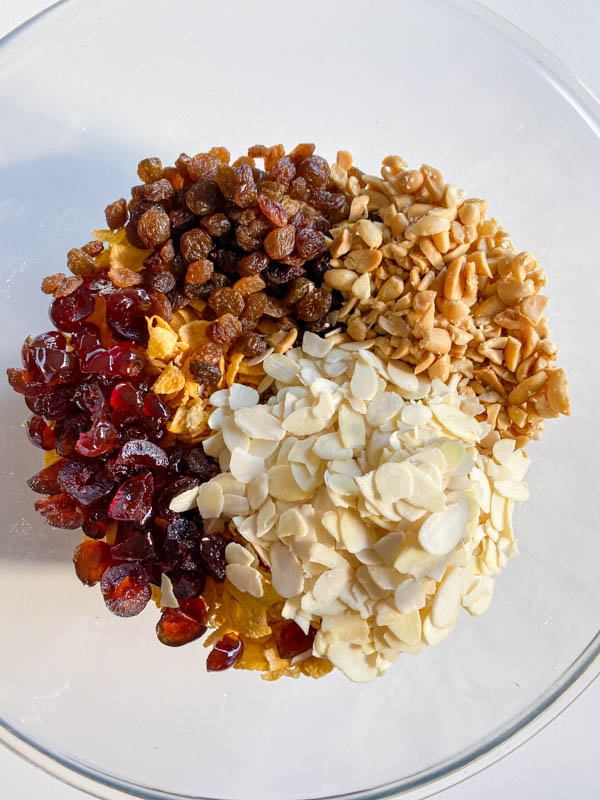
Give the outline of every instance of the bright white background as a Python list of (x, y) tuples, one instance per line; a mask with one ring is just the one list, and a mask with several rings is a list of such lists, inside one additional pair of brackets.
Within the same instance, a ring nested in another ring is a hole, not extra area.
[[(600, 780), (598, 766), (600, 755), (600, 682), (596, 681), (560, 718), (517, 751), (477, 776), (439, 795), (440, 800), (549, 800), (597, 800), (600, 796)], [(482, 0), (484, 4), (512, 21), (550, 49), (570, 67), (590, 90), (600, 97), (600, 0)], [(7, 800), (84, 800), (84, 795), (63, 785), (18, 758), (0, 746), (0, 797)], [(50, 4), (44, 0), (0, 0), (0, 37)]]

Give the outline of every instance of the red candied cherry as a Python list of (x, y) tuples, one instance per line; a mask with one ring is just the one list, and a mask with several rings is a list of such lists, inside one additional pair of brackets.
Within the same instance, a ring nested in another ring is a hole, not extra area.
[(53, 430), (41, 416), (33, 415), (27, 423), (27, 435), (32, 444), (44, 450), (48, 451), (54, 449), (56, 442), (56, 437)]
[(38, 347), (31, 349), (29, 355), (30, 359), (33, 364), (33, 368), (41, 377), (46, 384), (52, 385), (75, 382), (79, 375), (79, 360), (77, 356), (74, 352), (66, 352), (61, 350), (42, 347)]
[(109, 567), (104, 571), (101, 581), (101, 589), (105, 603), (108, 609), (117, 616), (128, 617), (137, 615), (145, 608), (151, 596), (151, 590), (147, 573), (143, 567), (136, 563), (124, 563)]
[(33, 412), (47, 419), (56, 420), (65, 418), (71, 410), (71, 404), (73, 392), (73, 385), (59, 385), (54, 387), (44, 387), (35, 398), (26, 398), (26, 403)]
[(80, 323), (94, 311), (94, 298), (90, 291), (83, 284), (74, 292), (67, 296), (55, 298), (50, 307), (50, 318), (54, 325), (61, 330), (69, 332), (76, 332), (80, 326)]
[(85, 540), (79, 544), (75, 550), (73, 560), (77, 576), (82, 583), (89, 586), (93, 586), (101, 580), (104, 573), (111, 564), (111, 559), (110, 548), (105, 542), (99, 541)]
[(106, 406), (106, 401), (100, 384), (94, 381), (89, 381), (79, 385), (73, 393), (73, 402), (80, 408), (91, 416), (92, 420), (96, 420), (100, 417), (105, 416)]
[(110, 405), (117, 411), (123, 412), (133, 416), (138, 416), (142, 410), (142, 398), (140, 392), (129, 382), (117, 383), (112, 392), (110, 398)]
[(305, 634), (295, 621), (289, 620), (280, 628), (277, 638), (277, 646), (279, 654), (282, 659), (291, 658), (312, 649), (314, 638), (316, 634), (316, 630), (312, 628), (309, 629), (309, 633)]
[(109, 349), (109, 353), (111, 361), (111, 374), (118, 375), (125, 377), (136, 378), (141, 374), (145, 364), (145, 360), (143, 356), (135, 351), (127, 344), (118, 344), (113, 346)]
[(209, 654), (206, 661), (207, 671), (221, 671), (234, 666), (241, 657), (244, 649), (243, 642), (237, 633), (228, 633), (222, 639), (218, 641)]
[(169, 416), (169, 410), (161, 400), (154, 393), (150, 392), (144, 397), (143, 408), (143, 412), (144, 416), (149, 417), (160, 423), (165, 422)]
[(144, 472), (125, 481), (118, 490), (109, 507), (109, 515), (113, 520), (141, 522), (148, 517), (152, 509), (152, 499), (154, 488), (154, 484), (151, 472)]
[(29, 370), (13, 368), (7, 368), (7, 376), (9, 384), (14, 391), (27, 397), (36, 397), (44, 390), (44, 385), (42, 381), (37, 379)]
[(137, 531), (113, 546), (111, 552), (114, 561), (135, 561), (139, 562), (155, 558), (154, 544), (150, 532)]
[(100, 419), (95, 422), (89, 430), (80, 434), (75, 447), (76, 451), (81, 455), (91, 457), (99, 456), (111, 450), (117, 446), (118, 442), (118, 437), (116, 428), (108, 421)]
[(83, 520), (83, 516), (80, 508), (69, 496), (64, 493), (60, 493), (49, 497), (39, 499), (35, 504), (35, 508), (44, 518), (47, 524), (57, 528), (67, 529), (72, 530), (81, 527)]
[(179, 602), (180, 608), (187, 616), (203, 624), (206, 624), (208, 613), (207, 607), (202, 597), (191, 597)]
[(116, 483), (100, 467), (102, 466), (97, 462), (85, 463), (73, 461), (68, 461), (60, 470), (58, 478), (62, 490), (82, 505), (87, 506), (97, 502), (110, 493)]
[(158, 639), (167, 646), (176, 647), (184, 645), (201, 637), (206, 631), (206, 625), (202, 622), (192, 618), (183, 613), (180, 609), (174, 608), (163, 608), (160, 619), (156, 626), (156, 631)]
[(133, 439), (124, 444), (119, 453), (116, 460), (117, 466), (135, 466), (147, 469), (166, 469), (169, 465), (168, 457), (163, 449), (152, 442), (145, 439)]
[(71, 336), (71, 342), (74, 351), (81, 359), (89, 353), (102, 347), (102, 343), (100, 331), (98, 327), (91, 323), (81, 323), (81, 327)]
[(60, 470), (65, 463), (62, 459), (57, 461), (53, 464), (43, 469), (32, 477), (28, 479), (27, 484), (36, 493), (48, 495), (56, 495), (62, 492), (58, 479), (58, 475)]

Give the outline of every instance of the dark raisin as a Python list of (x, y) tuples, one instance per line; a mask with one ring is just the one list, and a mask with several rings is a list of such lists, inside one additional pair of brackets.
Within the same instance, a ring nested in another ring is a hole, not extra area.
[(81, 250), (90, 256), (94, 257), (98, 255), (103, 252), (104, 248), (103, 243), (99, 241), (93, 240), (83, 245)]
[(313, 291), (306, 294), (299, 300), (295, 307), (295, 313), (298, 319), (308, 322), (312, 322), (317, 320), (324, 316), (330, 309), (332, 300), (331, 294), (327, 289), (315, 288)]
[(289, 305), (294, 305), (309, 291), (313, 288), (313, 285), (307, 278), (301, 277), (291, 282), (289, 286), (284, 298), (285, 302)]
[(287, 283), (303, 276), (305, 272), (303, 266), (289, 265), (285, 265), (278, 263), (271, 263), (268, 268), (264, 271), (263, 276), (268, 285), (277, 285)]
[(222, 163), (228, 164), (231, 158), (230, 153), (228, 149), (222, 146), (217, 146), (210, 149), (209, 154), (214, 156)]
[(195, 228), (183, 234), (180, 241), (180, 249), (183, 256), (188, 262), (195, 261), (208, 255), (213, 247), (213, 241), (207, 232), (199, 228)]
[(242, 353), (246, 356), (253, 357), (260, 355), (266, 351), (267, 347), (266, 341), (257, 332), (249, 332), (241, 336), (235, 341), (234, 346), (235, 350)]
[(195, 214), (187, 208), (182, 209), (176, 209), (171, 211), (169, 215), (172, 231), (179, 233), (189, 228), (195, 222)]
[(270, 296), (267, 297), (264, 313), (266, 315), (278, 319), (286, 315), (288, 309), (286, 304), (278, 298)]
[(241, 164), (232, 168), (232, 178), (234, 190), (234, 194), (233, 199), (236, 205), (242, 208), (247, 208), (256, 203), (257, 197), (257, 191), (251, 167), (247, 164)]
[(188, 362), (191, 375), (196, 382), (207, 386), (214, 386), (218, 384), (221, 379), (222, 375), (220, 368), (215, 365), (211, 365), (199, 360), (190, 359)]
[(328, 184), (330, 176), (330, 169), (326, 160), (319, 156), (311, 155), (300, 162), (297, 168), (297, 175), (305, 180), (307, 185), (312, 189), (324, 189)]
[(41, 286), (41, 291), (45, 294), (52, 294), (55, 298), (60, 297), (65, 297), (71, 294), (79, 288), (83, 283), (83, 278), (79, 276), (69, 275), (58, 273), (53, 275), (45, 277), (42, 281)]
[(209, 307), (219, 316), (228, 313), (238, 317), (242, 312), (244, 308), (244, 299), (241, 294), (234, 289), (229, 287), (224, 287), (211, 294), (208, 301)]
[(249, 157), (254, 158), (264, 158), (269, 153), (269, 148), (264, 145), (257, 144), (249, 147), (247, 153)]
[(269, 171), (269, 178), (274, 181), (278, 182), (282, 184), (289, 185), (296, 176), (296, 167), (289, 157), (283, 157), (278, 160), (271, 168)]
[(58, 475), (58, 481), (63, 491), (79, 503), (85, 506), (92, 504), (109, 494), (114, 486), (114, 481), (104, 472), (92, 464), (71, 461), (64, 464)]
[(203, 536), (199, 545), (199, 557), (208, 573), (219, 580), (224, 580), (226, 569), (226, 565), (225, 550), (227, 543), (223, 536), (218, 533)]
[(303, 178), (295, 178), (290, 185), (289, 192), (291, 198), (298, 200), (306, 200), (308, 193), (308, 188), (306, 182)]
[(242, 319), (251, 319), (257, 321), (264, 314), (267, 301), (267, 295), (261, 291), (246, 298), (244, 310), (242, 313)]
[(80, 276), (89, 276), (94, 274), (99, 270), (93, 258), (89, 255), (79, 248), (73, 248), (68, 252), (67, 259), (67, 264), (70, 271), (74, 274)]
[(156, 157), (152, 157), (150, 158), (146, 158), (139, 162), (137, 170), (138, 177), (146, 184), (160, 179), (162, 175), (162, 164), (160, 159)]
[(325, 237), (321, 232), (309, 227), (305, 227), (296, 232), (295, 247), (298, 255), (305, 259), (312, 259), (316, 257), (325, 250)]
[(204, 178), (215, 178), (220, 160), (213, 155), (208, 153), (199, 153), (192, 157), (187, 165), (187, 171), (189, 176), (192, 181), (198, 181)]
[(306, 264), (307, 273), (311, 279), (315, 281), (315, 283), (320, 284), (322, 283), (326, 272), (330, 269), (330, 258), (329, 253), (325, 252), (311, 262)]
[(288, 255), (294, 250), (295, 238), (295, 228), (291, 225), (287, 225), (273, 230), (264, 238), (264, 248), (269, 257), (276, 260), (283, 258)]
[(167, 240), (170, 235), (170, 222), (169, 217), (162, 207), (153, 207), (144, 213), (137, 224), (137, 233), (142, 244), (148, 248), (153, 248)]
[(224, 249), (221, 248), (217, 250), (214, 256), (214, 261), (215, 269), (220, 272), (228, 275), (236, 273), (236, 266), (239, 255), (234, 250)]
[(253, 233), (249, 226), (237, 224), (235, 232), (236, 244), (243, 250), (250, 252), (260, 249), (262, 247), (264, 232), (261, 236), (261, 232)]
[(169, 292), (167, 296), (171, 305), (173, 313), (188, 305), (188, 297), (182, 292), (177, 289), (174, 289)]
[(214, 268), (212, 261), (206, 258), (201, 258), (197, 260), (189, 263), (185, 277), (185, 282), (192, 284), (202, 284), (209, 280), (213, 274)]
[(175, 276), (171, 273), (166, 271), (155, 274), (150, 273), (145, 276), (145, 284), (148, 289), (164, 293), (170, 292), (175, 287), (176, 283)]
[(147, 200), (154, 202), (159, 202), (170, 199), (174, 195), (174, 191), (170, 181), (165, 178), (161, 178), (161, 179), (145, 184), (141, 191), (142, 196)]
[(315, 208), (319, 211), (333, 224), (339, 222), (346, 217), (349, 209), (349, 203), (345, 195), (338, 193), (334, 193), (324, 190), (311, 190), (310, 197), (310, 201)]
[(262, 272), (269, 264), (269, 258), (263, 251), (256, 251), (238, 260), (236, 266), (238, 273), (242, 276), (250, 276)]
[(216, 237), (223, 236), (230, 232), (231, 228), (231, 223), (225, 214), (221, 213), (216, 213), (209, 216), (205, 216), (201, 221), (201, 227), (207, 231), (211, 236)]
[(234, 177), (233, 168), (227, 164), (220, 164), (217, 169), (216, 180), (219, 188), (226, 200), (233, 202), (236, 189)]
[(227, 347), (241, 334), (242, 328), (240, 320), (228, 313), (221, 316), (207, 327), (206, 336), (217, 344)]
[(197, 476), (201, 482), (205, 482), (218, 475), (220, 471), (218, 462), (213, 458), (205, 454), (203, 447), (201, 444), (192, 448), (186, 456), (186, 462), (189, 470)]
[(198, 180), (189, 187), (186, 194), (186, 204), (189, 210), (198, 215), (202, 216), (212, 214), (217, 211), (222, 202), (221, 194), (217, 182), (210, 178), (203, 177)]
[(312, 143), (300, 143), (287, 155), (296, 166), (308, 157), (312, 156), (315, 150), (315, 145)]
[(193, 349), (189, 356), (191, 359), (202, 361), (207, 364), (218, 365), (223, 352), (221, 346), (211, 341), (205, 341), (197, 347)]
[(123, 227), (127, 223), (128, 215), (127, 202), (124, 198), (120, 198), (107, 206), (105, 209), (105, 215), (107, 227), (113, 230)]
[(281, 227), (287, 225), (287, 213), (284, 207), (275, 200), (271, 199), (264, 194), (260, 194), (257, 201), (260, 209), (267, 219), (275, 225)]
[(186, 180), (189, 180), (188, 167), (191, 160), (191, 157), (185, 153), (181, 153), (175, 162), (175, 166), (180, 175)]
[(257, 187), (260, 193), (270, 199), (278, 202), (282, 200), (286, 191), (286, 185), (269, 180), (265, 180), (260, 182)]

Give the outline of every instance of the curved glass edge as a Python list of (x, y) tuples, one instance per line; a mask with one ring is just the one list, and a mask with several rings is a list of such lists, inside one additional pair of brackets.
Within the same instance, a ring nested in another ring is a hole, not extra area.
[[(332, 796), (323, 796), (317, 800), (387, 800), (399, 796), (424, 800), (465, 781), (514, 752), (546, 727), (579, 698), (600, 674), (600, 634), (598, 634), (570, 667), (537, 702), (528, 714), (509, 724), (475, 750), (400, 782), (390, 783), (372, 789)], [(536, 69), (578, 113), (600, 139), (600, 102), (585, 84), (569, 67), (538, 41), (513, 23), (475, 0), (427, 0), (453, 9), (461, 15), (473, 18), (486, 27), (489, 33), (500, 38), (534, 63)], [(92, 768), (49, 752), (44, 747), (18, 732), (0, 717), (0, 742), (26, 761), (66, 784), (101, 800), (122, 800), (128, 797), (136, 797), (145, 800), (213, 800), (212, 798), (165, 792), (115, 779)], [(27, 20), (0, 39), (0, 50), (39, 23), (46, 22), (63, 6), (75, 4), (79, 0), (59, 0), (52, 5)]]

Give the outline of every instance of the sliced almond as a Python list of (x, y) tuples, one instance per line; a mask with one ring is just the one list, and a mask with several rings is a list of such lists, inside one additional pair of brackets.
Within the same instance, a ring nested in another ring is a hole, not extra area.
[(449, 431), (462, 440), (468, 442), (477, 442), (481, 437), (481, 431), (479, 423), (474, 417), (470, 417), (459, 409), (446, 403), (440, 403), (431, 405), (431, 410), (435, 418)]
[(349, 448), (364, 447), (366, 440), (364, 417), (348, 407), (344, 405), (339, 408), (338, 415), (339, 433), (344, 447)]
[(170, 510), (177, 513), (182, 513), (190, 510), (196, 507), (198, 494), (198, 487), (194, 487), (178, 495), (172, 499), (169, 505)]
[(426, 598), (424, 590), (420, 581), (409, 578), (402, 581), (396, 588), (394, 594), (394, 600), (397, 610), (405, 615), (424, 607)]
[(431, 620), (434, 625), (439, 628), (446, 628), (455, 624), (458, 618), (460, 611), (462, 596), (461, 592), (462, 588), (461, 570), (450, 566), (436, 593), (432, 607), (431, 614)]
[(247, 548), (236, 542), (230, 542), (225, 549), (225, 555), (228, 564), (241, 564), (250, 566), (253, 565), (255, 559), (252, 553)]
[(255, 478), (262, 474), (265, 468), (264, 459), (254, 456), (238, 447), (231, 452), (230, 468), (231, 472), (235, 478), (244, 484), (250, 483)]
[(290, 550), (286, 545), (280, 542), (275, 542), (270, 551), (272, 580), (275, 591), (282, 597), (286, 598), (296, 596), (302, 592), (304, 584), (304, 576), (298, 559)]
[(198, 490), (197, 501), (198, 509), (203, 519), (209, 519), (218, 518), (223, 511), (224, 497), (223, 491), (219, 484), (212, 480), (201, 485)]
[(233, 410), (255, 406), (259, 401), (259, 393), (253, 388), (240, 383), (233, 383), (229, 390), (229, 407)]
[(271, 441), (279, 441), (283, 438), (285, 433), (281, 424), (268, 409), (262, 406), (258, 406), (253, 408), (245, 408), (239, 409), (234, 412), (234, 417), (236, 425), (249, 437), (263, 439)]
[(258, 598), (262, 597), (264, 593), (263, 581), (260, 572), (249, 565), (235, 564), (228, 564), (226, 568), (226, 578), (240, 591), (249, 593), (253, 597)]
[(444, 511), (434, 512), (422, 523), (418, 533), (419, 542), (426, 551), (435, 555), (445, 555), (451, 552), (465, 536), (467, 523), (469, 518), (468, 506), (464, 503), (455, 502), (449, 505)]

